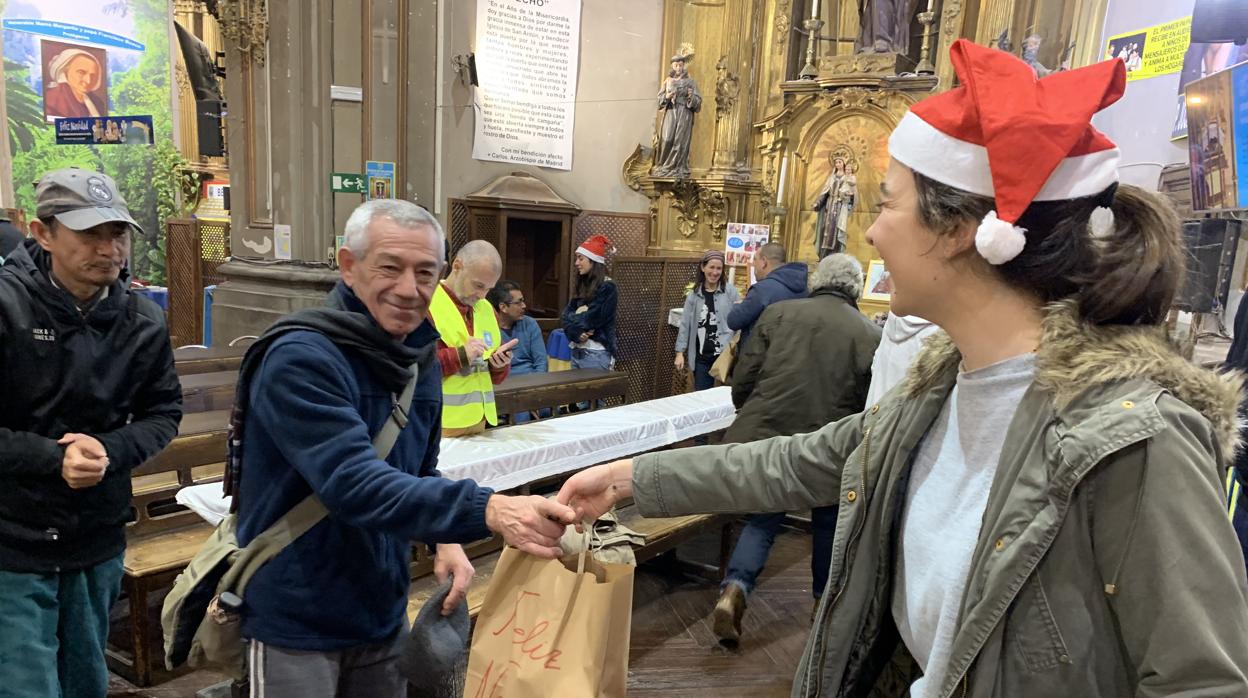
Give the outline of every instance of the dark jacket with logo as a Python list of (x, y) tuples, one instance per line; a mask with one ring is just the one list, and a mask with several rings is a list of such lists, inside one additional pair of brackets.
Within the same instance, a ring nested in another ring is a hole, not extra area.
[[(50, 259), (33, 239), (10, 254), (0, 272), (0, 381), (6, 395), (0, 402), (0, 570), (38, 572), (83, 569), (120, 554), (125, 549), (125, 526), (130, 514), (131, 486), (130, 471), (163, 449), (175, 435), (181, 418), (181, 393), (163, 313), (151, 300), (129, 293), (123, 276), (84, 317), (69, 293), (52, 285), (48, 273)], [(86, 433), (101, 441), (111, 462), (102, 481), (93, 487), (71, 490), (62, 477), (64, 450), (56, 441), (67, 433)]]

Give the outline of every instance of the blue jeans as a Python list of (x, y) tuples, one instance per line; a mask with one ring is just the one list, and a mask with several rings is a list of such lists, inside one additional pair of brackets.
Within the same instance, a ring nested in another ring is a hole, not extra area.
[(613, 363), (613, 358), (609, 351), (580, 348), (573, 348), (571, 362), (573, 369), (580, 369), (585, 368), (611, 370)]
[[(738, 540), (729, 563), (727, 573), (721, 585), (721, 590), (734, 583), (742, 587), (747, 596), (751, 594), (765, 565), (775, 538), (785, 518), (785, 512), (750, 515)], [(819, 599), (826, 586), (830, 565), (838, 508), (834, 506), (813, 508), (811, 513), (813, 540), (811, 563), (813, 597)]]
[(695, 359), (694, 366), (694, 387), (695, 391), (705, 390), (714, 387), (715, 379), (711, 376), (709, 372), (714, 362), (715, 356), (708, 360), (704, 360), (699, 354)]
[[(525, 411), (511, 415), (511, 423), (517, 425), (533, 421), (533, 417), (529, 411)], [(538, 411), (540, 418), (545, 419), (550, 417), (552, 413), (551, 408), (542, 408)]]
[(0, 698), (100, 698), (108, 692), (108, 673), (105, 660), (110, 608), (118, 596), (123, 572), (124, 554), (83, 570), (57, 573), (25, 573), (0, 570), (0, 678)]
[[(571, 363), (573, 369), (596, 369), (611, 370), (614, 364), (614, 360), (609, 351), (578, 348), (573, 348)], [(590, 406), (588, 400), (576, 404), (577, 410), (586, 410)], [(605, 407), (605, 400), (597, 400), (597, 408)]]

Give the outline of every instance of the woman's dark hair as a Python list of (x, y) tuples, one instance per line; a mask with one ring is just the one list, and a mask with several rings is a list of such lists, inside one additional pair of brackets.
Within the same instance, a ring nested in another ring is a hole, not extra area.
[[(705, 288), (706, 278), (704, 267), (711, 261), (718, 259), (722, 264), (723, 260), (718, 257), (714, 257), (698, 264), (695, 273), (695, 281), (694, 292), (699, 293)], [(726, 287), (726, 274), (721, 272), (717, 290), (723, 291)]]
[[(993, 268), (1011, 285), (1037, 295), (1045, 302), (1076, 298), (1082, 319), (1093, 324), (1159, 324), (1165, 320), (1183, 278), (1185, 265), (1180, 221), (1168, 202), (1156, 195), (1130, 185), (1114, 185), (1097, 195), (1069, 200), (1033, 202), (1015, 224), (1026, 230), (1026, 246), (1015, 259)], [(943, 235), (968, 222), (975, 224), (996, 207), (993, 199), (956, 189), (914, 172), (919, 217), (924, 226)], [(1111, 198), (1114, 227), (1102, 238), (1094, 238), (1088, 224), (1093, 211)]]
[(593, 260), (589, 260), (592, 265), (588, 273), (584, 274), (578, 274), (576, 281), (574, 293), (574, 297), (584, 300), (588, 300), (594, 297), (599, 287), (606, 279), (606, 269), (604, 264)]

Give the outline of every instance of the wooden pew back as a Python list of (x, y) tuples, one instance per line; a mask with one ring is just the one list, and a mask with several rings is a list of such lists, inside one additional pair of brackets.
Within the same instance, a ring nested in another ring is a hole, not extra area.
[(178, 490), (186, 486), (221, 480), (226, 452), (226, 429), (228, 422), (228, 410), (184, 415), (179, 435), (159, 454), (132, 471), (132, 521), (127, 528), (129, 537), (136, 538), (174, 529), (204, 523), (203, 518), (175, 502), (175, 496)]

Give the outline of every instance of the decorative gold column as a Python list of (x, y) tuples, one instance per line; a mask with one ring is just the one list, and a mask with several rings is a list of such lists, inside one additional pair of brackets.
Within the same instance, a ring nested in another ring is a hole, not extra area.
[[(186, 159), (215, 178), (226, 175), (227, 167), (224, 159), (204, 156), (199, 152), (198, 139), (197, 105), (191, 86), (187, 69), (179, 44), (176, 39), (171, 48), (174, 66), (174, 98), (179, 117), (180, 127), (177, 139), (179, 150)], [(204, 42), (209, 52), (215, 57), (224, 47), (217, 21), (208, 11), (205, 3), (201, 0), (176, 0), (173, 7), (175, 22)]]
[[(1017, 0), (983, 0), (980, 6), (979, 20), (974, 36), (974, 42), (995, 47), (996, 40), (1003, 30), (1008, 30), (1013, 26)], [(1021, 45), (1021, 37), (1010, 36), (1011, 40), (1017, 45)]]

